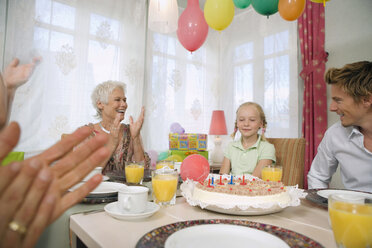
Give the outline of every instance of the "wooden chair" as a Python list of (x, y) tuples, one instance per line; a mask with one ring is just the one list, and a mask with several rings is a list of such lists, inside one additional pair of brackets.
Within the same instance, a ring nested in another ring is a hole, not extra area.
[(276, 152), (276, 164), (283, 166), (283, 176), (282, 180), (285, 185), (297, 185), (301, 188), (303, 188), (304, 178), (304, 165), (305, 145), (306, 143), (304, 138), (267, 138), (268, 142), (274, 145)]

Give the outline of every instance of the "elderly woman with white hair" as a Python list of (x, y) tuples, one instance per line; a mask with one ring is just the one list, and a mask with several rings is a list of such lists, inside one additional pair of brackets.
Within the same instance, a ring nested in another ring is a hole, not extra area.
[(149, 168), (150, 162), (150, 158), (144, 151), (141, 138), (140, 133), (144, 120), (144, 107), (142, 107), (140, 115), (134, 123), (132, 116), (130, 116), (130, 124), (121, 124), (128, 106), (127, 99), (125, 95), (126, 87), (124, 83), (115, 81), (106, 81), (96, 86), (92, 93), (91, 97), (93, 105), (97, 112), (96, 117), (101, 121), (94, 124), (88, 124), (93, 128), (94, 132), (93, 135), (100, 133), (107, 133), (110, 137), (107, 146), (111, 152), (111, 157), (104, 166), (102, 173), (105, 174), (115, 173), (115, 171), (124, 171), (125, 165), (125, 161), (144, 161), (145, 165), (145, 168)]

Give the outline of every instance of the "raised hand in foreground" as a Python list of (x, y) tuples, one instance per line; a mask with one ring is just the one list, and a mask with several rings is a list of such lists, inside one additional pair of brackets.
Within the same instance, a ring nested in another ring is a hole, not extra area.
[[(76, 146), (86, 139), (91, 133), (91, 129), (83, 126), (39, 155), (30, 158), (24, 161), (12, 163), (8, 166), (0, 168), (0, 247), (31, 247), (35, 244), (45, 228), (62, 214), (66, 210), (80, 201), (102, 181), (102, 175), (96, 175), (80, 187), (72, 192), (66, 192), (70, 187), (79, 182), (92, 170), (106, 159), (111, 152), (104, 146), (107, 141), (107, 135), (98, 135), (72, 150)], [(17, 123), (12, 123), (0, 132), (0, 162), (15, 147), (19, 140), (20, 130)], [(53, 167), (48, 167), (53, 163)]]

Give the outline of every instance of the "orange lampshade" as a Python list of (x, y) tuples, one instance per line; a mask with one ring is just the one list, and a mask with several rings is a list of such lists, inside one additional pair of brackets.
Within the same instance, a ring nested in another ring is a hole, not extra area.
[(224, 111), (222, 110), (216, 110), (214, 111), (213, 111), (210, 125), (209, 132), (210, 135), (226, 135), (227, 133), (226, 123), (225, 118)]

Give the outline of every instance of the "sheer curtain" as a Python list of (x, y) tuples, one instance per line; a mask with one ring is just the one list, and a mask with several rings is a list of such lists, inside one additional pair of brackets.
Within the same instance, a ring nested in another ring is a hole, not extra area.
[[(221, 109), (225, 111), (228, 132), (233, 133), (236, 109), (242, 103), (248, 101), (255, 101), (263, 106), (268, 122), (267, 135), (271, 137), (299, 137), (298, 124), (299, 115), (298, 102), (297, 38), (297, 22), (286, 22), (277, 14), (267, 18), (257, 13), (250, 7), (235, 16), (231, 25), (220, 33), (210, 28), (207, 40), (200, 49), (192, 54), (182, 47), (175, 34), (164, 35), (148, 31), (147, 45), (145, 102), (148, 110), (144, 131), (146, 149), (168, 150), (168, 137), (170, 124), (177, 121), (185, 128), (186, 132), (208, 133), (212, 110)], [(213, 148), (213, 142), (210, 136), (208, 147)], [(224, 146), (228, 143), (229, 137), (225, 135)]]
[(212, 111), (217, 103), (217, 95), (214, 94), (218, 82), (217, 69), (218, 50), (216, 48), (216, 32), (210, 32), (206, 41), (202, 47), (195, 52), (191, 53), (184, 48), (178, 40), (176, 33), (168, 34), (160, 34), (148, 30), (147, 45), (147, 55), (146, 60), (147, 64), (146, 73), (145, 104), (147, 108), (146, 121), (144, 125), (144, 137), (146, 149), (153, 149), (159, 151), (168, 150), (168, 135), (170, 131), (170, 125), (174, 122), (180, 123), (188, 133), (208, 133)]
[[(22, 130), (21, 141), (16, 150), (31, 152), (38, 152), (60, 139), (60, 134), (72, 132), (76, 128), (87, 123), (97, 121), (93, 118), (94, 112), (90, 98), (91, 91), (98, 83), (110, 79), (124, 81), (127, 85), (128, 113), (124, 122), (128, 122), (129, 115), (138, 116), (142, 105), (146, 106), (146, 117), (142, 133), (145, 149), (167, 150), (170, 123), (179, 122), (188, 132), (208, 133), (212, 111), (218, 109), (224, 110), (229, 134), (233, 131), (236, 110), (240, 103), (253, 100), (263, 105), (268, 121), (268, 135), (272, 137), (298, 137), (297, 40), (297, 23), (284, 21), (277, 13), (268, 19), (249, 8), (236, 14), (230, 26), (220, 33), (210, 28), (206, 42), (196, 52), (190, 53), (179, 42), (175, 33), (166, 35), (152, 32), (146, 29), (147, 0), (130, 1), (70, 0), (8, 0), (6, 18), (0, 18), (0, 32), (6, 29), (3, 54), (3, 66), (9, 63), (13, 57), (18, 57), (23, 62), (29, 62), (35, 56), (43, 56), (42, 62), (36, 69), (28, 83), (19, 88), (14, 101), (11, 119), (20, 122)], [(212, 149), (213, 143), (211, 138), (207, 148)]]
[(42, 62), (37, 67), (29, 81), (18, 89), (12, 108), (11, 119), (20, 123), (22, 131), (21, 140), (16, 150), (34, 153), (44, 149), (59, 140), (62, 133), (68, 133), (80, 126), (92, 122), (96, 122), (93, 116), (95, 112), (91, 104), (90, 95), (94, 87), (98, 84), (109, 79), (124, 81), (127, 85), (128, 113), (124, 122), (128, 122), (129, 115), (138, 116), (142, 102), (142, 96), (144, 77), (144, 68), (147, 0), (128, 1), (72, 0), (13, 0), (7, 2), (7, 19), (3, 21), (6, 27), (4, 53), (4, 66), (8, 64), (12, 58), (17, 57), (24, 63), (30, 62), (33, 56), (42, 56)]
[(298, 97), (297, 40), (297, 22), (285, 22), (278, 13), (267, 18), (258, 14), (250, 6), (247, 10), (236, 15), (231, 25), (223, 31), (220, 40), (220, 75), (224, 89), (219, 97), (220, 106), (225, 109), (228, 127), (232, 132), (234, 125), (236, 110), (241, 103), (248, 101), (253, 101), (258, 103), (262, 106), (266, 116), (268, 124), (266, 135), (270, 137), (299, 137), (298, 122), (299, 118)]

